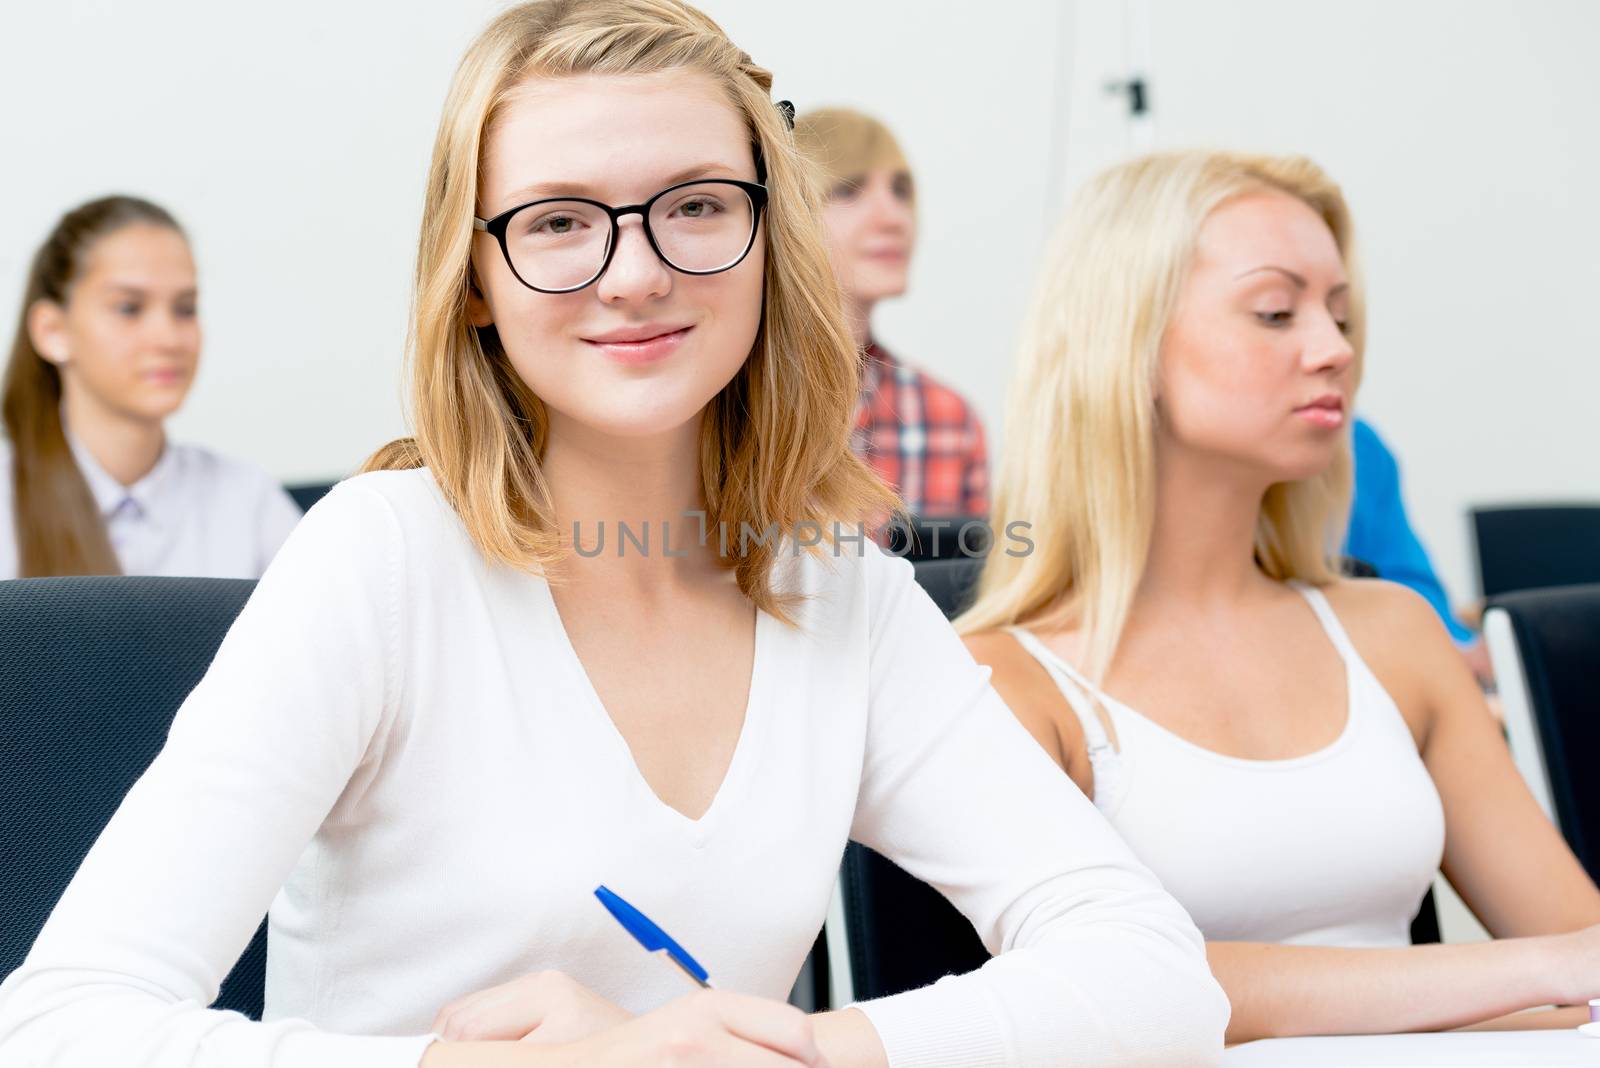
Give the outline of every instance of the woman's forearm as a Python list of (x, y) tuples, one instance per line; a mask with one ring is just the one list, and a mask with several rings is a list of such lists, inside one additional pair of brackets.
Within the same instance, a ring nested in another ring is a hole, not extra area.
[(887, 1056), (876, 1030), (863, 1012), (852, 1008), (813, 1014), (816, 1042), (831, 1068), (887, 1068)]
[(1517, 1031), (1554, 1030), (1575, 1028), (1589, 1021), (1589, 1008), (1585, 1005), (1569, 1006), (1536, 1010), (1525, 1010), (1472, 1024), (1456, 1029), (1462, 1031)]
[(1443, 1030), (1463, 1026), (1538, 1005), (1558, 1002), (1562, 997), (1560, 935), (1457, 945), (1429, 945), (1387, 949), (1355, 949), (1219, 942), (1207, 943), (1208, 961), (1234, 1008), (1226, 1034), (1229, 1044), (1271, 1037)]

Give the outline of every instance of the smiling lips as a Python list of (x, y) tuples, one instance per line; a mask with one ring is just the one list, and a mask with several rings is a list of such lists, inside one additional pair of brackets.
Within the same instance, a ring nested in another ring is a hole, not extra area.
[(1296, 409), (1295, 413), (1301, 416), (1314, 425), (1322, 428), (1335, 429), (1342, 427), (1345, 421), (1344, 398), (1337, 394), (1326, 394), (1309, 403)]
[(607, 357), (621, 363), (633, 365), (647, 364), (661, 360), (675, 351), (693, 327), (668, 324), (643, 324), (639, 326), (619, 329), (591, 337), (583, 337), (584, 342), (597, 348)]

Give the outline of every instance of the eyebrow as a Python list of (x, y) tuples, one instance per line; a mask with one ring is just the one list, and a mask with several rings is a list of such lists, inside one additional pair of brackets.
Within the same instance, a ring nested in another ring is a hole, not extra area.
[[(1250, 269), (1235, 276), (1235, 280), (1241, 279), (1253, 274), (1270, 271), (1278, 273), (1286, 277), (1299, 289), (1304, 290), (1309, 286), (1307, 280), (1297, 273), (1276, 265), (1265, 265), (1260, 267)], [(1349, 288), (1348, 282), (1344, 282), (1330, 288), (1329, 296), (1340, 294)]]
[[(543, 198), (567, 196), (593, 198), (593, 185), (579, 182), (547, 182), (530, 184), (513, 191), (503, 200), (502, 211), (514, 206)], [(680, 183), (711, 176), (733, 175), (737, 169), (724, 163), (708, 162), (683, 169), (665, 178), (660, 188), (664, 189)]]
[[(152, 291), (143, 287), (123, 282), (110, 282), (105, 287), (107, 292), (120, 295), (133, 295), (141, 298), (150, 295)], [(190, 287), (172, 294), (178, 298), (193, 297), (197, 295), (197, 287)]]

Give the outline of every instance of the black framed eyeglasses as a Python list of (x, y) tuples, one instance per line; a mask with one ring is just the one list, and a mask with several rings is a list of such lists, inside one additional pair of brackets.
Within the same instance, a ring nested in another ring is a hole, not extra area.
[(764, 185), (729, 179), (709, 179), (681, 183), (662, 190), (641, 204), (613, 207), (591, 199), (572, 197), (547, 198), (514, 207), (489, 220), (473, 217), (474, 228), (496, 238), (510, 270), (524, 286), (542, 293), (556, 294), (577, 291), (597, 281), (609, 266), (618, 243), (620, 218), (633, 214), (640, 215), (645, 236), (657, 256), (671, 269), (690, 275), (712, 275), (739, 265), (753, 247), (761, 214), (769, 198)]

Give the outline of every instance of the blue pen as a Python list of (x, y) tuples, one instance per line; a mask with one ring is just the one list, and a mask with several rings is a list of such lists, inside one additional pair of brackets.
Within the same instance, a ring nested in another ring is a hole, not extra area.
[(711, 988), (708, 972), (681, 946), (645, 915), (602, 884), (595, 891), (595, 895), (613, 916), (648, 952), (662, 952), (700, 987)]

